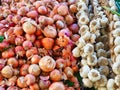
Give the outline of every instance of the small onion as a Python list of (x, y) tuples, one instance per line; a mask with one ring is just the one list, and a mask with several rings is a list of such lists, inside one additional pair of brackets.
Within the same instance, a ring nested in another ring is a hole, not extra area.
[(55, 61), (52, 57), (48, 56), (44, 56), (44, 58), (43, 56), (39, 62), (39, 65), (41, 69), (45, 72), (49, 72), (53, 70), (54, 70), (55, 66), (56, 66), (56, 62)]

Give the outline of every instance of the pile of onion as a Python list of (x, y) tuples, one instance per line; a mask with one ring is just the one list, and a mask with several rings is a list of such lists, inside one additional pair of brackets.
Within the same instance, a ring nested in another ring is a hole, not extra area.
[[(0, 90), (46, 90), (69, 90), (69, 86), (64, 84), (65, 83), (61, 81), (69, 80), (71, 81), (70, 77), (71, 78), (75, 78), (74, 73), (78, 72), (77, 59), (78, 58), (73, 57), (72, 52), (73, 48), (75, 47), (75, 43), (78, 39), (80, 37), (78, 33), (79, 28), (77, 24), (76, 18), (77, 8), (75, 4), (77, 0), (69, 0), (65, 2), (63, 1), (65, 0), (53, 0), (51, 3), (51, 0), (39, 0), (41, 1), (33, 0), (13, 0), (2, 0), (2, 8), (0, 5), (0, 36), (4, 36), (4, 40), (0, 43), (0, 50), (1, 54), (0, 63), (0, 71), (1, 69), (0, 78)], [(74, 86), (72, 87), (78, 90), (81, 88)], [(78, 84), (79, 83), (76, 79), (76, 83)]]

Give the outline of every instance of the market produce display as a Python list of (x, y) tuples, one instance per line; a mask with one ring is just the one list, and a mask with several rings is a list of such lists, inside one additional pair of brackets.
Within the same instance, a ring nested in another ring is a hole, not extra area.
[(120, 90), (120, 64), (119, 60), (120, 56), (120, 15), (118, 11), (119, 9), (119, 1), (109, 0), (0, 0), (0, 90)]

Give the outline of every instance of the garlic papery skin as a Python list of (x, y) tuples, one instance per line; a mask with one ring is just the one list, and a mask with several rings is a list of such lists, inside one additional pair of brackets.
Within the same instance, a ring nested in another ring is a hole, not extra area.
[(93, 87), (93, 83), (90, 79), (86, 78), (83, 78), (82, 81), (85, 87), (92, 88)]
[(99, 80), (100, 80), (101, 76), (98, 70), (94, 69), (91, 69), (88, 74), (88, 78), (93, 82), (95, 82)]
[(88, 65), (84, 65), (80, 70), (80, 73), (81, 77), (85, 78), (88, 77), (88, 74), (90, 70), (90, 67)]
[(115, 62), (112, 67), (113, 72), (118, 75), (120, 74), (120, 62)]

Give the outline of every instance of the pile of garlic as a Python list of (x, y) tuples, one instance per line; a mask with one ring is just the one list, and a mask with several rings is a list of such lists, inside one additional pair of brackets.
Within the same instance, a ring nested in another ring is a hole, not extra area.
[[(88, 88), (94, 87), (98, 90), (117, 90), (115, 89), (114, 88), (114, 84), (120, 86), (120, 64), (120, 59), (119, 61), (120, 53), (120, 42), (119, 44), (120, 37), (118, 37), (120, 34), (120, 29), (117, 28), (120, 28), (120, 21), (115, 23), (114, 26), (115, 28), (116, 26), (117, 31), (113, 32), (115, 36), (116, 37), (117, 37), (114, 42), (116, 46), (114, 49), (115, 54), (119, 58), (115, 58), (117, 59), (112, 66), (111, 68), (112, 60), (110, 57), (109, 42), (108, 38), (109, 36), (107, 33), (107, 29), (110, 22), (109, 21), (103, 10), (103, 9), (100, 5), (98, 0), (78, 0), (77, 4), (78, 10), (77, 16), (78, 22), (79, 27), (80, 25), (79, 33), (81, 37), (79, 39), (76, 43), (76, 46), (78, 46), (74, 48), (72, 52), (75, 57), (80, 57), (83, 59), (79, 61), (81, 66), (80, 70), (80, 74), (83, 79), (82, 80), (85, 87), (90, 87)], [(89, 8), (91, 3), (93, 7), (93, 12), (90, 12)], [(117, 74), (115, 78), (113, 79), (114, 78), (109, 79), (109, 77), (113, 77), (111, 76), (115, 74)], [(113, 17), (115, 20), (119, 20), (117, 16), (113, 15), (115, 16)], [(115, 0), (110, 0), (112, 1), (109, 1), (111, 5), (115, 5), (114, 4), (110, 2)], [(112, 7), (113, 9), (116, 7)], [(112, 69), (113, 71), (113, 72), (111, 71)], [(117, 68), (117, 73), (116, 71)], [(118, 86), (117, 88), (119, 89)]]

